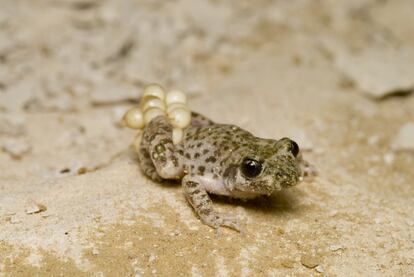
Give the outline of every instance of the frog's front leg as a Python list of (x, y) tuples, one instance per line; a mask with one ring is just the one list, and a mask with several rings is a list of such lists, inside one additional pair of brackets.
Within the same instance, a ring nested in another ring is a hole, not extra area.
[(140, 148), (147, 152), (158, 175), (165, 179), (177, 179), (181, 178), (183, 174), (181, 157), (177, 155), (175, 147), (172, 140), (172, 132), (173, 128), (165, 116), (159, 116), (151, 120), (144, 130)]
[(198, 215), (204, 223), (216, 229), (220, 227), (227, 227), (235, 230), (240, 232), (240, 227), (239, 220), (235, 217), (228, 215), (220, 214), (214, 211), (212, 202), (207, 192), (201, 183), (197, 179), (195, 176), (186, 175), (182, 180), (182, 184), (186, 198), (193, 208)]

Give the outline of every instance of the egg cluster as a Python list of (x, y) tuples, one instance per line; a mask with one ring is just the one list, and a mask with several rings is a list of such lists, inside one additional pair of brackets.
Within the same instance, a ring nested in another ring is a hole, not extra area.
[(159, 84), (150, 84), (144, 88), (140, 103), (138, 107), (134, 107), (127, 111), (124, 116), (123, 119), (124, 124), (129, 127), (135, 129), (142, 129), (154, 118), (161, 115), (166, 115), (173, 127), (173, 143), (176, 144), (182, 140), (183, 133), (183, 129), (189, 125), (191, 120), (191, 112), (187, 105), (186, 95), (181, 90), (172, 90), (166, 93), (164, 89)]

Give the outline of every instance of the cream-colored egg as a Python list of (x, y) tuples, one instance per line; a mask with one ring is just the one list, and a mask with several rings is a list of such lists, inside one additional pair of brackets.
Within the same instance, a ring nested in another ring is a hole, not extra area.
[(190, 124), (191, 120), (191, 114), (189, 110), (187, 109), (179, 108), (171, 110), (168, 114), (168, 116), (173, 127), (184, 128), (188, 126)]
[(144, 89), (142, 97), (144, 98), (148, 96), (154, 96), (162, 100), (165, 100), (165, 90), (160, 85), (156, 84), (151, 84), (144, 87)]
[(137, 107), (133, 107), (127, 111), (123, 117), (123, 120), (124, 124), (130, 128), (137, 129), (141, 129), (144, 127), (144, 123), (143, 114), (141, 110)]
[(149, 124), (150, 121), (156, 117), (161, 115), (165, 115), (165, 111), (162, 110), (158, 108), (150, 108), (144, 112), (144, 121), (145, 125)]
[(185, 103), (187, 102), (187, 98), (185, 93), (179, 90), (171, 90), (166, 94), (166, 98), (165, 101), (167, 104), (168, 105), (174, 103)]
[(141, 108), (144, 113), (145, 113), (145, 111), (151, 108), (158, 108), (164, 111), (166, 110), (166, 105), (164, 101), (158, 98), (152, 97), (150, 98), (144, 98), (142, 104)]
[(173, 144), (177, 144), (181, 142), (183, 137), (183, 130), (180, 128), (173, 128), (172, 136)]
[(167, 105), (167, 113), (169, 113), (173, 110), (178, 109), (184, 109), (189, 110), (186, 104), (182, 103), (174, 103)]

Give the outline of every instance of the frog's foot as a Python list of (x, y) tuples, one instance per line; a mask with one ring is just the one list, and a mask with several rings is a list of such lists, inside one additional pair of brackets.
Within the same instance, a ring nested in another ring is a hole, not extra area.
[(221, 214), (214, 212), (212, 212), (210, 216), (203, 218), (201, 218), (204, 223), (218, 230), (222, 227), (226, 227), (237, 231), (241, 233), (242, 233), (242, 231), (239, 219), (235, 216), (227, 214)]
[(205, 224), (216, 229), (223, 227), (227, 227), (235, 230), (241, 232), (240, 224), (238, 218), (233, 216), (229, 215), (220, 214), (214, 211), (212, 202), (208, 194), (205, 189), (198, 181), (196, 177), (188, 176), (188, 175), (183, 178), (182, 183), (184, 191), (186, 198), (200, 218)]
[(175, 150), (175, 147), (172, 140), (172, 125), (170, 124), (165, 116), (159, 116), (155, 118), (145, 127), (140, 148), (148, 153), (154, 167), (159, 176), (165, 179), (177, 179), (181, 178), (183, 173), (182, 170), (181, 162)]

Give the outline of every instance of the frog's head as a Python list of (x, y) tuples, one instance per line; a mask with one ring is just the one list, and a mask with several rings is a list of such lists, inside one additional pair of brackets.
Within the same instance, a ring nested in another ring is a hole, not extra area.
[(224, 175), (225, 186), (232, 192), (241, 196), (268, 195), (283, 188), (294, 186), (298, 183), (301, 172), (298, 164), (297, 157), (299, 153), (299, 148), (296, 142), (288, 138), (284, 138), (277, 141), (270, 140), (264, 144), (256, 144), (248, 150), (237, 154), (237, 161), (228, 167)]

